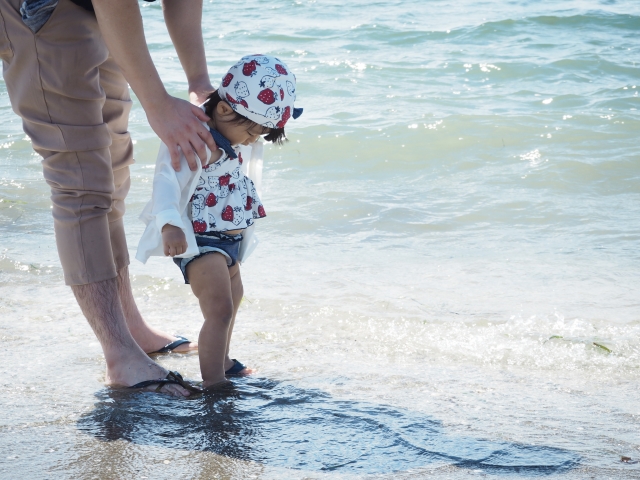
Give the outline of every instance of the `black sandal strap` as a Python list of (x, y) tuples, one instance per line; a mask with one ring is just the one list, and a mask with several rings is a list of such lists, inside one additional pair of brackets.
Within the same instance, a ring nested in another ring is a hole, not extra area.
[(152, 385), (158, 384), (160, 389), (163, 385), (171, 384), (180, 384), (176, 381), (171, 379), (164, 378), (166, 379), (151, 380), (143, 381), (136, 384), (127, 388), (132, 389), (138, 389), (145, 388)]
[(198, 393), (202, 392), (202, 389), (198, 387), (183, 379), (180, 373), (176, 371), (170, 371), (167, 375), (167, 379), (170, 379), (177, 383), (188, 391)]
[(156, 351), (148, 353), (150, 354), (148, 355), (155, 354), (168, 353), (179, 346), (186, 343), (190, 343), (190, 340), (182, 336), (177, 336), (176, 340), (166, 345), (160, 349)]
[(187, 390), (191, 392), (199, 393), (203, 390), (195, 386), (184, 380), (180, 373), (174, 371), (170, 371), (164, 379), (152, 380), (148, 380), (140, 382), (127, 388), (132, 389), (138, 389), (145, 388), (152, 385), (159, 385), (155, 390), (155, 392), (159, 393), (162, 387), (168, 384), (175, 384), (179, 385)]

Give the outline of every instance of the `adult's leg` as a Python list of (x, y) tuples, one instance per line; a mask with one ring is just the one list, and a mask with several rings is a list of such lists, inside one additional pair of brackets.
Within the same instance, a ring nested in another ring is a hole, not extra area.
[[(118, 297), (116, 278), (83, 285), (75, 285), (71, 287), (79, 305), (102, 346), (107, 366), (106, 377), (106, 384), (113, 386), (130, 386), (146, 380), (165, 378), (168, 372), (150, 359), (137, 344), (131, 335), (127, 327)], [(180, 386), (171, 384), (162, 387), (161, 392), (177, 396), (188, 396), (189, 392)], [(151, 385), (147, 389), (155, 390), (156, 385)]]
[[(100, 85), (105, 93), (105, 102), (102, 109), (103, 119), (108, 128), (112, 141), (109, 149), (114, 181), (114, 191), (112, 195), (112, 208), (108, 215), (110, 237), (114, 261), (117, 271), (119, 297), (128, 327), (138, 345), (146, 352), (154, 352), (175, 340), (173, 336), (149, 326), (141, 315), (134, 299), (128, 274), (129, 256), (124, 229), (123, 218), (125, 211), (125, 201), (130, 185), (129, 165), (133, 164), (133, 147), (128, 128), (128, 119), (131, 106), (128, 84), (112, 56), (99, 66)], [(174, 351), (179, 352), (186, 352), (197, 349), (197, 344), (192, 342), (178, 346)]]
[[(13, 109), (22, 118), (25, 132), (30, 136), (35, 150), (42, 155), (44, 176), (51, 188), (56, 239), (66, 282), (71, 286), (81, 308), (101, 343), (107, 364), (107, 383), (128, 386), (145, 380), (165, 378), (167, 371), (150, 360), (136, 344), (127, 328), (117, 291), (116, 269), (111, 244), (108, 220), (114, 186), (109, 149), (111, 137), (102, 117), (104, 93), (100, 87), (98, 66), (106, 61), (108, 54), (93, 16), (68, 0), (61, 0), (47, 23), (36, 35), (23, 24), (18, 9), (19, 0), (0, 0), (0, 9), (12, 55), (3, 55), (3, 74)], [(163, 387), (166, 393), (188, 395), (187, 391), (175, 385)]]
[(199, 354), (200, 364), (203, 381), (203, 387), (207, 388), (225, 381), (225, 358), (227, 350), (229, 326), (233, 317), (234, 305), (227, 261), (223, 255), (218, 253), (211, 253), (190, 262), (187, 266), (187, 272), (194, 295), (198, 298), (204, 318), (204, 322), (199, 337)]
[[(125, 318), (129, 329), (133, 337), (139, 346), (147, 353), (155, 352), (176, 339), (175, 337), (165, 332), (158, 330), (146, 323), (139, 311), (134, 299), (128, 272), (128, 266), (118, 270), (118, 290)], [(174, 349), (173, 352), (181, 353), (185, 353), (198, 350), (198, 344), (194, 342), (190, 342), (181, 345)]]

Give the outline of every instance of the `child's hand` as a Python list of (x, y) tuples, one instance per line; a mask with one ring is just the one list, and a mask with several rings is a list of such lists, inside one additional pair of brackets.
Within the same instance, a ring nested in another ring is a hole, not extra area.
[(174, 256), (179, 255), (185, 252), (187, 248), (187, 243), (185, 235), (182, 229), (166, 223), (162, 229), (162, 235), (164, 251), (165, 256)]

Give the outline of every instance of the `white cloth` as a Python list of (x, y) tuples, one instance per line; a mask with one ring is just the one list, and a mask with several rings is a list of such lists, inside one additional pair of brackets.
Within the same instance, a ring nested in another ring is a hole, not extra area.
[[(152, 197), (143, 210), (139, 218), (147, 225), (139, 243), (135, 258), (145, 264), (150, 256), (165, 256), (163, 247), (161, 231), (165, 224), (169, 224), (182, 229), (187, 241), (187, 250), (177, 258), (189, 258), (199, 254), (194, 232), (188, 211), (189, 203), (198, 183), (202, 169), (199, 161), (197, 171), (191, 171), (185, 157), (181, 154), (181, 168), (178, 173), (173, 169), (169, 152), (165, 144), (161, 143), (156, 163), (153, 185)], [(240, 146), (244, 160), (241, 171), (253, 181), (259, 196), (261, 195), (261, 188), (263, 144), (259, 141), (249, 146)], [(255, 224), (244, 230), (238, 261), (243, 263), (257, 246), (258, 240), (254, 233)], [(211, 159), (211, 152), (207, 148), (207, 160)]]

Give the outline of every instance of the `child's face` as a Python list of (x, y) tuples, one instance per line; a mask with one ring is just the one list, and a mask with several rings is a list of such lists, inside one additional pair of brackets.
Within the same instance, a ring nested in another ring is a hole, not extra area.
[(246, 124), (237, 124), (232, 121), (235, 117), (235, 113), (231, 107), (224, 101), (220, 101), (217, 105), (214, 111), (214, 120), (215, 128), (230, 141), (231, 145), (248, 145), (258, 140), (259, 137), (269, 133), (269, 129), (253, 122)]

